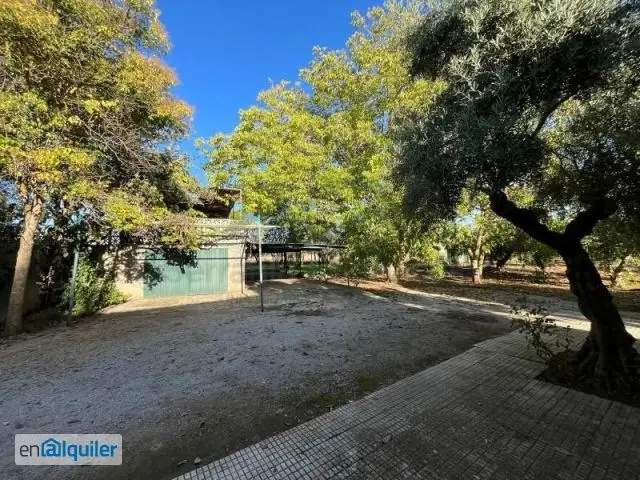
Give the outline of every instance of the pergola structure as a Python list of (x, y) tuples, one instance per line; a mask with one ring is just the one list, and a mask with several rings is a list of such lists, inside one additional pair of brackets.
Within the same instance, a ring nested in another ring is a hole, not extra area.
[(264, 235), (270, 230), (278, 229), (283, 227), (275, 225), (251, 224), (242, 224), (231, 221), (224, 222), (218, 221), (208, 221), (200, 224), (199, 227), (209, 231), (214, 232), (215, 237), (243, 236), (250, 253), (257, 253), (258, 264), (259, 268), (259, 276), (261, 311), (264, 311), (264, 289), (263, 254), (315, 252), (325, 251), (329, 249), (337, 249), (341, 250), (347, 248), (343, 245), (313, 243), (284, 243), (280, 242), (268, 243), (264, 243)]
[(271, 229), (281, 228), (280, 226), (272, 225), (252, 224), (241, 224), (230, 221), (227, 223), (203, 223), (198, 226), (207, 231), (218, 231), (217, 236), (232, 236), (244, 235), (246, 245), (256, 242), (258, 246), (259, 268), (260, 301), (261, 307), (261, 311), (264, 312), (263, 268), (262, 267), (262, 242), (264, 233)]

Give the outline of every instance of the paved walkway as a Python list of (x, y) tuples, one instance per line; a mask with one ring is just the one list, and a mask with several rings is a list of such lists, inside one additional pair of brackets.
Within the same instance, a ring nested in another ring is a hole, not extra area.
[[(344, 478), (353, 479), (611, 479), (630, 480), (640, 478), (640, 410), (621, 404), (535, 380), (545, 367), (527, 347), (521, 335), (514, 333), (479, 344), (464, 353), (357, 401), (182, 476), (175, 480)], [(573, 331), (573, 342), (579, 342), (587, 332)], [(632, 328), (631, 333), (638, 337), (638, 328)]]

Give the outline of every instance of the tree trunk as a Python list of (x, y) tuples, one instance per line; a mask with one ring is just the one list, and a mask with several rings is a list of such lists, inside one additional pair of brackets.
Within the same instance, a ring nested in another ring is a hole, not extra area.
[(485, 257), (484, 248), (484, 240), (483, 231), (478, 231), (473, 247), (468, 249), (468, 253), (470, 257), (472, 269), (472, 281), (474, 284), (478, 284), (482, 283), (484, 262)]
[(566, 276), (569, 280), (571, 290), (577, 298), (580, 311), (591, 323), (591, 329), (587, 340), (578, 353), (578, 359), (582, 372), (605, 380), (610, 387), (616, 385), (621, 377), (625, 377), (633, 373), (632, 369), (637, 367), (637, 354), (633, 347), (634, 339), (626, 330), (622, 319), (614, 303), (610, 293), (602, 281), (601, 277), (594, 264), (582, 246), (578, 244), (573, 247), (561, 253), (567, 266)]
[(398, 277), (397, 273), (396, 268), (393, 264), (386, 266), (387, 280), (388, 282), (396, 284), (398, 283)]
[(484, 259), (481, 255), (482, 258), (473, 258), (471, 262), (472, 264), (472, 282), (475, 284), (481, 284), (483, 279), (483, 269)]
[(503, 192), (493, 192), (490, 197), (493, 211), (520, 228), (532, 237), (557, 251), (564, 260), (567, 267), (566, 273), (572, 293), (577, 297), (579, 309), (590, 322), (591, 326), (589, 335), (576, 357), (581, 374), (595, 377), (605, 382), (609, 390), (628, 385), (630, 379), (638, 375), (640, 367), (640, 359), (633, 347), (635, 340), (626, 330), (622, 319), (610, 293), (602, 281), (601, 277), (585, 249), (581, 246), (581, 240), (592, 232), (598, 222), (611, 216), (616, 210), (615, 202), (605, 198), (594, 201), (588, 209), (578, 214), (567, 226), (564, 232), (554, 232), (540, 222), (538, 213), (533, 210), (519, 207), (507, 198)]
[(618, 284), (619, 276), (622, 272), (623, 271), (627, 261), (629, 257), (627, 256), (623, 258), (622, 258), (620, 262), (611, 272), (610, 276), (611, 286), (615, 288)]
[(5, 331), (5, 335), (14, 335), (20, 333), (22, 329), (22, 320), (25, 294), (31, 262), (35, 236), (42, 211), (42, 201), (36, 197), (25, 203), (24, 212), (24, 225), (19, 244), (7, 312)]
[(513, 255), (513, 251), (509, 250), (510, 251), (505, 251), (496, 261), (496, 270), (500, 272), (506, 265)]
[(405, 278), (407, 270), (407, 265), (410, 259), (409, 255), (405, 254), (400, 257), (397, 263), (393, 265), (395, 272), (395, 283), (397, 283), (401, 280)]

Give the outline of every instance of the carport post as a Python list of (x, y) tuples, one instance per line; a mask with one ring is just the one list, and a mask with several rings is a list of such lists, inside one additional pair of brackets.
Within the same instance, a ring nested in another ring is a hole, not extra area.
[(78, 265), (79, 257), (79, 253), (77, 249), (74, 249), (74, 255), (73, 262), (71, 283), (70, 285), (69, 300), (68, 323), (71, 323), (72, 318), (72, 314), (75, 301), (75, 292), (76, 280)]
[(264, 312), (263, 289), (263, 279), (262, 256), (262, 226), (260, 222), (258, 225), (258, 238), (259, 260), (259, 272), (260, 294), (261, 312)]

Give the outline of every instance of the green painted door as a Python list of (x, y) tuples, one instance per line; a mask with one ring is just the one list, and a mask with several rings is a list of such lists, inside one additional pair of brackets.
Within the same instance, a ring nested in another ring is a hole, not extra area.
[(154, 298), (185, 295), (197, 295), (215, 293), (223, 293), (228, 291), (228, 250), (224, 248), (200, 249), (192, 261), (180, 262), (173, 260), (168, 260), (161, 255), (149, 251), (146, 256), (144, 268), (144, 298)]

